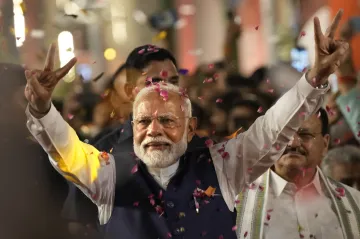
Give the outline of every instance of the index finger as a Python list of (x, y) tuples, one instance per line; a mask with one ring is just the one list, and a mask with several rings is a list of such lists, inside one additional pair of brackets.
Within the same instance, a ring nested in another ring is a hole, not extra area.
[(56, 45), (53, 43), (52, 43), (49, 48), (48, 51), (46, 59), (44, 66), (44, 71), (53, 71), (55, 56)]
[(328, 37), (333, 38), (334, 38), (334, 36), (340, 21), (343, 14), (343, 9), (340, 9), (337, 13), (331, 24), (327, 30), (325, 35)]

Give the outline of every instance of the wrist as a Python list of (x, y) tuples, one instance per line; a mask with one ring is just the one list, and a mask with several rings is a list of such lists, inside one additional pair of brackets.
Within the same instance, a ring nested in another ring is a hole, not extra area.
[(317, 71), (310, 69), (305, 75), (306, 79), (312, 86), (317, 87), (327, 86), (328, 82), (328, 76), (325, 77), (320, 75)]
[(32, 116), (33, 116), (38, 119), (42, 118), (49, 113), (49, 112), (51, 108), (51, 103), (49, 106), (47, 109), (48, 110), (40, 111), (38, 110), (33, 107), (29, 104), (29, 110)]

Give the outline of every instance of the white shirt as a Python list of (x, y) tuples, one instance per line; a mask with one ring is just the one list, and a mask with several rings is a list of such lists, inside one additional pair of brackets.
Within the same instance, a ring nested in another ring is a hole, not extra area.
[(177, 162), (172, 165), (171, 165), (166, 168), (161, 168), (163, 169), (157, 168), (148, 168), (148, 172), (152, 175), (156, 182), (164, 189), (166, 189), (171, 179), (176, 173), (177, 170), (179, 166), (179, 161), (175, 161)]
[[(290, 140), (306, 118), (318, 110), (323, 103), (324, 95), (330, 88), (316, 89), (303, 76), (296, 85), (280, 98), (275, 105), (268, 110), (264, 116), (259, 117), (247, 131), (224, 143), (214, 145), (209, 148), (223, 198), (230, 211), (234, 211), (236, 195), (240, 193), (246, 183), (254, 181), (271, 167), (282, 154)], [(113, 210), (115, 195), (116, 173), (115, 160), (111, 154), (106, 161), (101, 157), (99, 151), (91, 145), (81, 142), (74, 131), (61, 116), (52, 104), (50, 111), (42, 119), (37, 119), (31, 115), (28, 108), (26, 112), (28, 119), (27, 125), (28, 129), (49, 155), (50, 162), (60, 174), (73, 183), (98, 206), (100, 224), (105, 224), (109, 219)]]
[(296, 185), (288, 182), (271, 170), (270, 176), (268, 201), (266, 206), (267, 212), (267, 218), (265, 219), (264, 234), (264, 239), (284, 238), (285, 234), (287, 239), (311, 238), (314, 239), (342, 239), (343, 235), (341, 230), (340, 223), (335, 213), (331, 207), (331, 200), (323, 193), (319, 178), (319, 174), (317, 171), (312, 182), (306, 186), (297, 191)]

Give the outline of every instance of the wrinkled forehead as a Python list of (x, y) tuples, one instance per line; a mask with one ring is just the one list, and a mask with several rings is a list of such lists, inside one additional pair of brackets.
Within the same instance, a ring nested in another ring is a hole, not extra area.
[(164, 99), (158, 92), (152, 91), (141, 96), (138, 100), (135, 106), (134, 111), (134, 117), (137, 118), (143, 116), (167, 115), (178, 117), (183, 117), (184, 113), (181, 109), (181, 100), (180, 96), (172, 92), (168, 92), (168, 97), (166, 101)]

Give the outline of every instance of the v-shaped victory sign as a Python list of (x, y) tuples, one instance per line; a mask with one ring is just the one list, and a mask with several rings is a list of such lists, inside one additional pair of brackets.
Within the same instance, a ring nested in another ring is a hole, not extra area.
[(324, 34), (322, 32), (319, 19), (316, 16), (314, 19), (314, 26), (315, 48), (315, 63), (313, 68), (308, 72), (307, 77), (308, 81), (315, 86), (319, 86), (327, 83), (328, 76), (334, 73), (344, 59), (349, 48), (349, 44), (347, 42), (339, 40), (335, 40), (334, 36), (337, 29), (340, 21), (343, 14), (343, 10), (339, 10), (336, 15), (331, 24)]
[(29, 103), (29, 109), (32, 114), (37, 117), (40, 117), (44, 115), (50, 110), (52, 93), (56, 86), (59, 81), (66, 75), (75, 64), (77, 60), (75, 57), (69, 61), (66, 65), (61, 68), (54, 70), (54, 65), (56, 48), (55, 44), (51, 44), (48, 51), (47, 56), (43, 70), (26, 70), (25, 74), (27, 81), (25, 89), (25, 96)]

